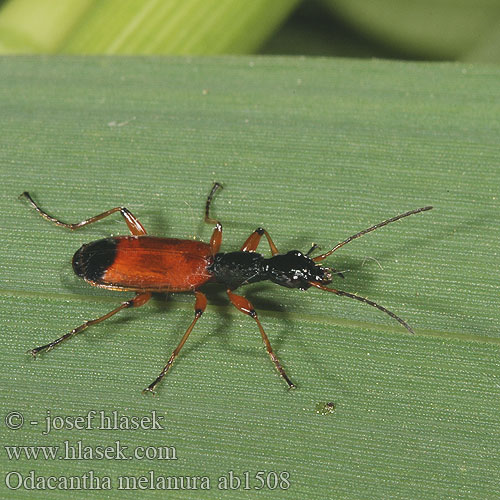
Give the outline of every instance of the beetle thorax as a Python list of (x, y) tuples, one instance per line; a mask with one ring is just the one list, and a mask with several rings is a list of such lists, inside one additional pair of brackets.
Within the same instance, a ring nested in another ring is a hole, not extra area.
[(241, 251), (228, 253), (219, 253), (215, 255), (214, 260), (208, 270), (213, 274), (215, 281), (225, 284), (230, 289), (235, 289), (243, 285), (265, 280), (269, 280), (277, 284), (290, 288), (296, 288), (304, 290), (310, 287), (310, 281), (318, 282), (324, 284), (331, 282), (331, 274), (330, 269), (316, 265), (310, 258), (299, 251), (294, 250), (284, 254), (277, 254), (270, 258), (264, 258), (261, 254), (254, 252), (245, 252)]
[(213, 274), (215, 281), (225, 284), (230, 289), (235, 289), (242, 285), (267, 279), (267, 274), (265, 270), (265, 263), (266, 259), (259, 253), (238, 251), (227, 253), (219, 253), (215, 255), (213, 263), (209, 266), (208, 270)]

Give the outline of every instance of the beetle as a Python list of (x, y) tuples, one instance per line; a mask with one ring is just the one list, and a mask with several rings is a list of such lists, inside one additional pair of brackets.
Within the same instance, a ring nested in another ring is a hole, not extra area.
[[(92, 325), (98, 324), (126, 308), (142, 306), (148, 302), (154, 292), (193, 292), (195, 296), (194, 318), (158, 376), (143, 392), (155, 393), (155, 388), (168, 372), (197, 322), (206, 309), (207, 301), (205, 294), (198, 289), (207, 282), (216, 282), (225, 285), (230, 302), (241, 312), (251, 317), (256, 323), (268, 353), (275, 367), (290, 389), (295, 387), (274, 352), (253, 305), (244, 297), (233, 291), (246, 284), (267, 280), (285, 287), (306, 290), (312, 287), (338, 295), (354, 299), (374, 307), (387, 314), (413, 333), (412, 328), (402, 319), (384, 307), (366, 298), (327, 286), (333, 279), (333, 275), (344, 276), (332, 267), (324, 267), (318, 264), (349, 242), (381, 227), (405, 217), (432, 209), (428, 206), (412, 210), (383, 221), (351, 236), (324, 253), (315, 257), (309, 256), (318, 247), (314, 245), (306, 254), (296, 250), (280, 253), (267, 231), (260, 227), (251, 234), (238, 251), (224, 253), (219, 251), (222, 243), (222, 224), (210, 216), (210, 208), (214, 194), (222, 185), (216, 182), (209, 193), (205, 205), (205, 222), (215, 225), (209, 243), (191, 240), (150, 236), (136, 217), (126, 207), (117, 207), (75, 224), (65, 223), (42, 210), (27, 191), (21, 194), (43, 218), (59, 226), (75, 230), (98, 221), (119, 211), (132, 234), (127, 236), (113, 236), (85, 244), (73, 255), (72, 266), (75, 273), (91, 285), (112, 290), (135, 292), (135, 296), (101, 317), (87, 321), (54, 341), (28, 351), (34, 358), (41, 352), (48, 351)], [(272, 255), (269, 259), (256, 251), (263, 235), (267, 241)]]

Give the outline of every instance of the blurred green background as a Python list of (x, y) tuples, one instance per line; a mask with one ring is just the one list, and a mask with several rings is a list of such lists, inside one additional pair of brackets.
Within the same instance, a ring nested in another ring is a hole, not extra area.
[(247, 54), (251, 53), (390, 58), (420, 60), (452, 60), (494, 62), (500, 61), (500, 2), (491, 0), (465, 0), (452, 2), (446, 0), (301, 0), (93, 0), (3, 0), (0, 4), (0, 53), (193, 54)]

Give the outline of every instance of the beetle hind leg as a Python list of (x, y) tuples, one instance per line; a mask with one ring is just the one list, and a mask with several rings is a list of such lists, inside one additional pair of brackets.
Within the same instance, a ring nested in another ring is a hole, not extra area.
[(19, 196), (26, 198), (30, 204), (44, 219), (57, 225), (63, 227), (73, 230), (75, 230), (98, 221), (114, 213), (119, 211), (126, 223), (132, 235), (140, 236), (147, 234), (145, 228), (133, 214), (126, 207), (116, 207), (78, 223), (65, 223), (45, 212), (32, 198), (28, 192), (24, 192)]
[(123, 309), (131, 307), (138, 307), (146, 303), (151, 297), (151, 293), (139, 293), (132, 299), (121, 304), (116, 308), (104, 315), (98, 318), (86, 321), (82, 324), (59, 338), (47, 344), (28, 350), (26, 354), (30, 354), (35, 358), (41, 352), (49, 351), (64, 341), (87, 329), (89, 326), (97, 324), (109, 318)]

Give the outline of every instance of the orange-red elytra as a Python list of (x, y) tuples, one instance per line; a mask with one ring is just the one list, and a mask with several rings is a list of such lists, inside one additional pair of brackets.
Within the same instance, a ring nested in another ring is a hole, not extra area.
[[(358, 300), (376, 308), (392, 317), (413, 333), (411, 327), (394, 313), (372, 301), (354, 294), (326, 286), (331, 283), (334, 275), (343, 276), (332, 268), (317, 265), (342, 246), (367, 233), (407, 216), (429, 210), (431, 206), (422, 207), (391, 218), (357, 233), (339, 243), (326, 253), (311, 258), (310, 254), (315, 250), (316, 244), (305, 254), (295, 249), (281, 255), (266, 229), (258, 227), (247, 239), (238, 251), (226, 253), (219, 252), (222, 241), (222, 225), (210, 216), (210, 206), (215, 192), (223, 186), (215, 182), (207, 198), (205, 206), (205, 221), (215, 226), (209, 243), (189, 240), (149, 236), (143, 226), (126, 207), (117, 207), (75, 224), (64, 223), (41, 209), (27, 192), (21, 194), (43, 218), (57, 225), (74, 230), (98, 221), (116, 212), (121, 213), (132, 235), (109, 237), (83, 245), (74, 255), (72, 262), (74, 272), (93, 286), (115, 290), (135, 292), (135, 296), (101, 317), (86, 322), (52, 342), (27, 351), (35, 357), (40, 352), (50, 350), (62, 342), (91, 326), (108, 318), (125, 308), (143, 306), (154, 292), (191, 292), (195, 294), (194, 318), (158, 376), (144, 391), (154, 393), (154, 389), (167, 373), (207, 305), (206, 295), (198, 288), (208, 282), (218, 282), (226, 286), (229, 299), (238, 310), (250, 316), (256, 323), (268, 353), (278, 372), (290, 388), (296, 387), (285, 372), (273, 350), (253, 305), (243, 296), (236, 294), (234, 290), (246, 284), (268, 280), (285, 287), (306, 290), (311, 287)], [(272, 256), (268, 259), (256, 251), (263, 235), (267, 240)]]

